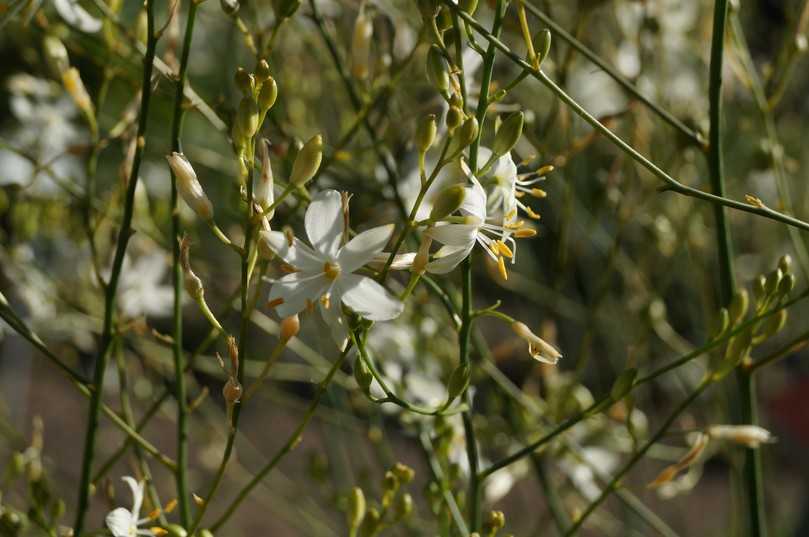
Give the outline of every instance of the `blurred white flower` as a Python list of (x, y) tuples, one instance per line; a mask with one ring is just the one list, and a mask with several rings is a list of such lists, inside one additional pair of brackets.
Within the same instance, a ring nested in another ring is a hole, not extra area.
[(114, 537), (134, 537), (139, 535), (154, 536), (155, 532), (150, 529), (141, 529), (138, 527), (152, 520), (148, 518), (139, 519), (144, 493), (144, 486), (143, 482), (138, 482), (133, 478), (129, 476), (125, 476), (121, 479), (125, 481), (131, 490), (133, 498), (133, 505), (131, 510), (121, 507), (116, 508), (107, 515), (105, 519), (107, 527)]
[(135, 317), (140, 315), (167, 316), (171, 314), (173, 301), (173, 288), (169, 285), (162, 283), (167, 273), (168, 266), (164, 253), (157, 251), (153, 251), (139, 256), (133, 260), (128, 256), (125, 260), (119, 283), (119, 305), (122, 312), (126, 317)]
[(102, 27), (102, 21), (94, 17), (79, 4), (78, 0), (53, 0), (53, 4), (56, 10), (65, 22), (77, 29), (83, 32), (90, 33), (97, 33)]

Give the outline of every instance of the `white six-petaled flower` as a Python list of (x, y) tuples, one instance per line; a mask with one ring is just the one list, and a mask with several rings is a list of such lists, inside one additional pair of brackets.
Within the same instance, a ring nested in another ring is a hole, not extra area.
[(260, 244), (283, 259), (294, 271), (274, 282), (268, 300), (282, 319), (298, 313), (308, 306), (318, 304), (323, 318), (329, 326), (335, 341), (341, 349), (345, 348), (347, 336), (340, 305), (342, 303), (362, 317), (374, 321), (385, 321), (396, 317), (403, 311), (403, 304), (381, 285), (369, 277), (354, 272), (374, 259), (383, 249), (393, 232), (393, 225), (380, 226), (360, 233), (343, 245), (345, 225), (341, 194), (334, 190), (326, 190), (314, 197), (305, 214), (305, 228), (311, 247), (298, 239), (277, 231), (261, 231)]
[(150, 529), (139, 529), (139, 526), (151, 521), (151, 518), (139, 519), (144, 493), (144, 486), (143, 482), (137, 482), (133, 477), (125, 476), (121, 479), (128, 484), (132, 492), (133, 498), (133, 506), (131, 510), (121, 507), (115, 509), (108, 514), (105, 520), (107, 527), (114, 537), (154, 536), (155, 532)]

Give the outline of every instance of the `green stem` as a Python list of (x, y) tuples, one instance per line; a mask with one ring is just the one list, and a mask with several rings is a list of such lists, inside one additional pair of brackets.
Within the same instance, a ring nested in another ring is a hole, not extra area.
[[(188, 482), (188, 420), (187, 393), (184, 373), (186, 368), (183, 346), (182, 315), (183, 283), (183, 275), (180, 259), (181, 224), (178, 203), (178, 194), (176, 178), (172, 171), (171, 176), (171, 200), (172, 256), (173, 314), (172, 347), (175, 375), (175, 398), (177, 402), (177, 470), (175, 475), (180, 518), (183, 527), (188, 527), (190, 520), (190, 508)], [(172, 126), (172, 151), (182, 152), (181, 135), (184, 116), (183, 101), (197, 6), (197, 0), (191, 0), (188, 8), (185, 32), (176, 87)]]
[(90, 483), (92, 464), (95, 453), (95, 440), (102, 397), (104, 376), (112, 339), (117, 289), (128, 241), (133, 233), (131, 226), (134, 210), (135, 191), (145, 142), (145, 135), (151, 92), (151, 78), (157, 38), (154, 32), (154, 0), (146, 0), (147, 26), (148, 37), (146, 53), (144, 57), (141, 99), (137, 135), (138, 143), (128, 181), (122, 222), (119, 232), (109, 281), (105, 291), (105, 307), (100, 349), (96, 359), (85, 440), (81, 474), (78, 495), (78, 505), (74, 533), (77, 537), (81, 537), (89, 504)]

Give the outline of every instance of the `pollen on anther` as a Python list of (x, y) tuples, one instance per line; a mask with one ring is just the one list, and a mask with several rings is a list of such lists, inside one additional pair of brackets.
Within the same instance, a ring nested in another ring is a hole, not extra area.
[(508, 276), (503, 256), (498, 256), (498, 269), (501, 276), (504, 280), (508, 280)]

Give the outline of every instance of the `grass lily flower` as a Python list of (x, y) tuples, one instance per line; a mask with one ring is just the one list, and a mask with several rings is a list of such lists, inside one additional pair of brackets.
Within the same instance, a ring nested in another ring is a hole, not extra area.
[(540, 362), (547, 363), (552, 365), (558, 362), (562, 355), (557, 349), (534, 333), (528, 326), (521, 322), (517, 321), (511, 325), (514, 332), (528, 343), (530, 356)]
[[(488, 209), (491, 214), (502, 213), (505, 223), (512, 223), (517, 220), (518, 209), (533, 219), (538, 219), (539, 215), (528, 205), (520, 199), (527, 195), (537, 198), (547, 197), (545, 191), (534, 186), (545, 179), (541, 176), (530, 179), (521, 179), (514, 161), (510, 153), (506, 153), (494, 161), (485, 177), (493, 182), (488, 200)], [(490, 158), (491, 152), (488, 148), (481, 147), (479, 153), (481, 160), (486, 161)]]
[(133, 478), (129, 476), (125, 476), (121, 479), (128, 484), (132, 492), (133, 498), (133, 506), (131, 510), (121, 507), (115, 509), (108, 514), (105, 520), (107, 527), (114, 537), (156, 536), (156, 532), (152, 529), (139, 529), (140, 525), (150, 522), (152, 519), (148, 517), (141, 519), (139, 518), (144, 494), (144, 482), (138, 482)]
[(290, 241), (284, 233), (276, 231), (261, 231), (261, 245), (276, 254), (296, 271), (274, 282), (268, 299), (280, 317), (284, 318), (298, 313), (308, 306), (318, 304), (323, 318), (331, 328), (332, 335), (340, 348), (344, 348), (347, 340), (340, 306), (341, 302), (362, 317), (374, 321), (392, 320), (403, 311), (403, 304), (380, 284), (368, 277), (354, 273), (379, 255), (392, 235), (394, 225), (379, 226), (360, 233), (343, 245), (345, 223), (340, 192), (327, 190), (316, 195), (305, 212), (305, 227), (311, 247), (293, 236)]
[(715, 439), (731, 441), (752, 449), (758, 448), (762, 443), (772, 443), (776, 441), (775, 437), (767, 430), (761, 427), (753, 425), (715, 425), (708, 427), (707, 432), (710, 437)]

